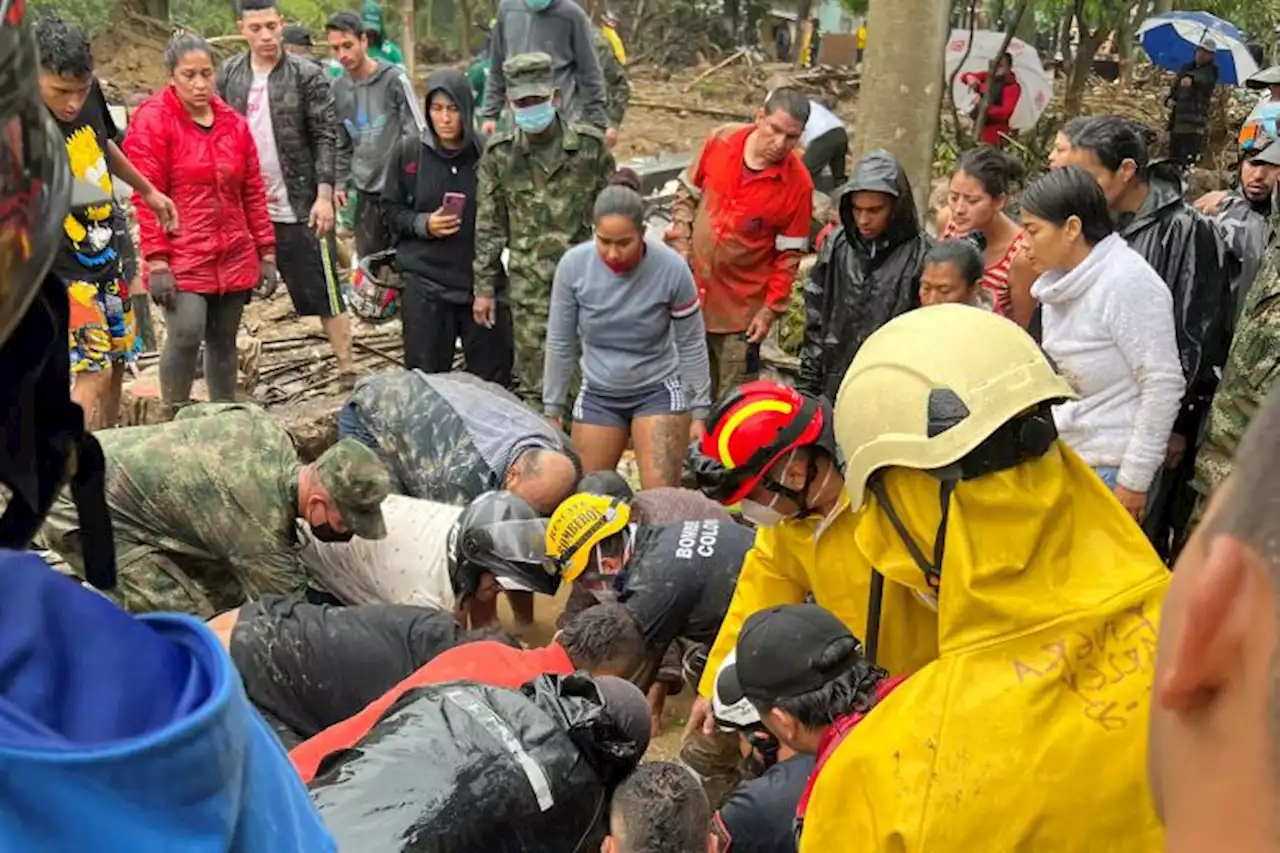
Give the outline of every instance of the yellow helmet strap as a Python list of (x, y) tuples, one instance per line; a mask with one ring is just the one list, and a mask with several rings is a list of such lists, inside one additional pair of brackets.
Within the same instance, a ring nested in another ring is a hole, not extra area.
[(944, 479), (940, 481), (940, 520), (935, 538), (933, 560), (929, 561), (901, 520), (892, 503), (884, 486), (883, 476), (875, 476), (868, 487), (884, 510), (887, 517), (907, 549), (913, 560), (925, 575), (929, 587), (936, 593), (940, 586), (942, 561), (945, 548), (947, 526), (951, 497), (959, 481), (955, 479)]

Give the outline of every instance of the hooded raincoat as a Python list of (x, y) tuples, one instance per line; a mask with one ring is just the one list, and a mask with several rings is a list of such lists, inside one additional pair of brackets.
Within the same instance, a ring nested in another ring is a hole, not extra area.
[[(852, 849), (863, 851), (1005, 851), (1131, 853), (1161, 850), (1162, 834), (1147, 787), (1145, 770), (1148, 714), (1158, 622), (1169, 573), (1096, 475), (1059, 441), (1041, 458), (958, 485), (951, 500), (938, 601), (938, 659), (909, 677), (869, 713), (831, 756), (814, 786), (801, 839), (800, 853)], [(857, 515), (856, 545), (844, 570), (860, 574), (875, 566), (886, 576), (886, 591), (903, 584), (923, 593), (928, 584), (879, 503), (871, 496)], [(920, 548), (931, 554), (940, 519), (939, 481), (924, 472), (895, 468), (883, 475), (889, 499)]]
[(0, 551), (0, 759), (5, 771), (0, 777), (0, 847), (7, 851), (100, 851), (222, 853), (331, 853), (335, 848), (280, 744), (250, 705), (236, 669), (209, 628), (189, 617), (167, 613), (133, 618), (99, 594), (49, 570), (36, 554)]
[[(822, 249), (804, 289), (806, 324), (797, 389), (834, 401), (841, 380), (863, 342), (888, 320), (919, 305), (919, 278), (931, 241), (921, 229), (906, 174), (896, 159), (888, 152), (878, 149), (857, 163), (850, 180), (837, 192), (841, 229), (823, 241)], [(894, 198), (887, 229), (876, 241), (867, 241), (859, 234), (853, 215), (853, 194), (860, 191), (882, 192)]]
[[(865, 639), (872, 574), (856, 551), (857, 516), (844, 495), (830, 518), (793, 519), (759, 530), (740, 571), (729, 608), (708, 658), (699, 687), (701, 697), (712, 697), (715, 678), (725, 657), (735, 646), (745, 620), (754, 613), (778, 605), (803, 603), (809, 596), (840, 619), (855, 637)], [(877, 663), (894, 675), (909, 673), (937, 658), (936, 616), (912, 591), (901, 585), (885, 584), (883, 597)]]

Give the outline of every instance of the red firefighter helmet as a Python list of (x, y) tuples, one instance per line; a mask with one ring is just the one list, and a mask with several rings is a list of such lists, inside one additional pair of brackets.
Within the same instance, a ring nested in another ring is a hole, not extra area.
[(817, 445), (836, 458), (830, 406), (824, 402), (775, 382), (760, 380), (743, 384), (728, 396), (713, 412), (702, 440), (690, 447), (688, 463), (699, 489), (707, 496), (724, 505), (734, 505), (755, 489), (768, 469), (785, 454), (798, 447)]

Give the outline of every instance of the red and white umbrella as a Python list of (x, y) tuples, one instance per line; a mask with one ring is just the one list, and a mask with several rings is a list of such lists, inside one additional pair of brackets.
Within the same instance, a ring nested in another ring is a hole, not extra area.
[[(945, 50), (945, 64), (947, 80), (956, 75), (951, 97), (962, 112), (969, 112), (977, 105), (979, 96), (969, 87), (959, 81), (965, 73), (988, 71), (1005, 39), (1005, 33), (982, 30), (973, 31), (973, 46), (966, 56), (970, 33), (967, 29), (957, 29), (952, 31)], [(1033, 127), (1046, 109), (1053, 94), (1053, 74), (1045, 70), (1036, 50), (1021, 40), (1013, 39), (1006, 48), (1013, 58), (1013, 70), (1022, 92), (1010, 122), (1011, 128), (1020, 130)]]

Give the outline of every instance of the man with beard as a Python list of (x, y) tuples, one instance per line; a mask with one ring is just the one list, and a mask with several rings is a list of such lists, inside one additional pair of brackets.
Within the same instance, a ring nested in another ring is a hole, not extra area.
[(882, 149), (869, 154), (856, 164), (851, 180), (838, 192), (838, 207), (842, 228), (824, 241), (821, 252), (805, 286), (806, 326), (797, 388), (808, 395), (834, 401), (842, 377), (862, 343), (885, 322), (919, 304), (920, 274), (931, 242), (920, 227), (910, 187), (905, 172), (892, 154)]
[(1247, 122), (1241, 131), (1240, 170), (1238, 186), (1232, 190), (1207, 193), (1196, 201), (1196, 208), (1210, 218), (1228, 250), (1238, 260), (1239, 268), (1231, 282), (1233, 309), (1228, 320), (1232, 328), (1244, 307), (1244, 300), (1255, 279), (1272, 232), (1270, 220), (1273, 210), (1273, 195), (1280, 173), (1280, 144), (1273, 133), (1267, 133), (1258, 122)]

